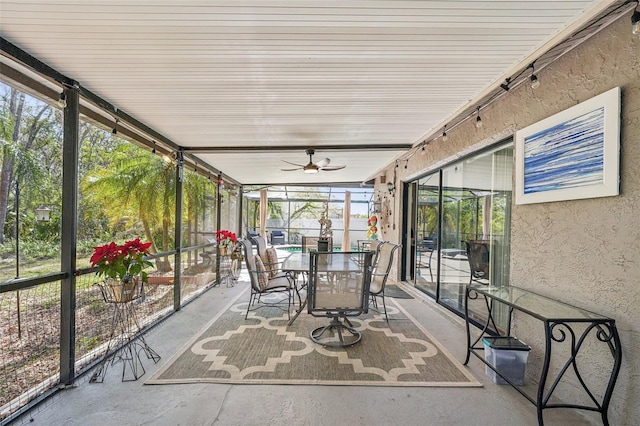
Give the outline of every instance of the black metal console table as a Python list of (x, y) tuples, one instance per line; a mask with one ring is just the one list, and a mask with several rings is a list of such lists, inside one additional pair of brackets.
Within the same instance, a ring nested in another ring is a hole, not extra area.
[[(549, 408), (570, 408), (587, 410), (601, 413), (603, 424), (608, 425), (607, 411), (620, 368), (622, 356), (622, 350), (620, 340), (614, 320), (610, 318), (545, 297), (517, 287), (468, 286), (466, 290), (465, 309), (467, 352), (464, 366), (468, 363), (472, 353), (537, 407), (538, 425), (543, 425), (543, 410)], [(480, 351), (485, 351), (481, 339), (488, 334), (492, 326), (495, 333), (498, 329), (493, 315), (497, 303), (508, 306), (508, 316), (505, 336), (511, 336), (511, 322), (514, 309), (544, 322), (545, 346), (544, 359), (536, 396), (532, 396), (516, 386), (485, 359)], [(612, 370), (603, 397), (599, 400), (585, 382), (581, 374), (576, 359), (586, 339), (591, 333), (595, 333), (596, 340), (607, 345), (613, 358)], [(572, 369), (593, 405), (586, 405), (567, 403), (553, 403), (549, 401), (568, 369)], [(479, 337), (472, 342), (469, 320), (469, 301), (479, 299), (481, 296), (484, 300), (488, 313), (486, 322), (480, 333)], [(570, 354), (555, 377), (548, 377), (553, 344), (570, 343)], [(549, 380), (550, 386), (545, 393), (545, 386)], [(581, 324), (579, 331), (574, 330)]]

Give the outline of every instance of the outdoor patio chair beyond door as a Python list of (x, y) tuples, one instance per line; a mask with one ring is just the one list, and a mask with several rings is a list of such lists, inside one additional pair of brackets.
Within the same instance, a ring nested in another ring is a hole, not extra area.
[(283, 232), (279, 230), (272, 230), (271, 233), (270, 237), (270, 241), (271, 245), (280, 245), (285, 244), (285, 236)]
[(466, 246), (466, 251), (470, 269), (470, 279), (469, 284), (475, 281), (481, 284), (489, 284), (490, 256), (490, 241), (486, 240), (470, 240), (464, 242)]

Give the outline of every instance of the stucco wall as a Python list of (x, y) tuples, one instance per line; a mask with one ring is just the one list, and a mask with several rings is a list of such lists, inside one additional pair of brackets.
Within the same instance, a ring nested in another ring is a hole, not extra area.
[[(614, 318), (622, 340), (623, 364), (609, 410), (610, 424), (623, 425), (640, 424), (640, 229), (640, 46), (640, 38), (632, 36), (629, 17), (625, 16), (538, 74), (542, 86), (535, 90), (523, 85), (505, 95), (497, 102), (482, 110), (483, 128), (478, 130), (470, 122), (450, 131), (447, 143), (438, 138), (427, 146), (426, 153), (413, 156), (404, 170), (404, 164), (397, 169), (398, 181), (408, 181), (442, 164), (453, 160), (463, 152), (473, 151), (510, 135), (520, 129), (617, 86), (622, 88), (621, 145), (621, 196), (538, 204), (513, 206), (511, 236), (511, 284)], [(516, 318), (516, 333), (527, 337), (534, 348), (528, 368), (535, 375), (541, 354), (540, 325)], [(610, 357), (606, 352), (595, 350), (593, 360), (581, 366), (591, 382), (602, 383), (611, 364)], [(396, 225), (383, 230), (383, 239), (399, 241), (401, 193), (396, 193), (393, 219)], [(562, 389), (562, 393), (581, 400), (577, 386), (569, 385)], [(387, 181), (393, 176), (393, 165), (386, 171)], [(598, 421), (598, 416), (585, 414), (589, 420)], [(383, 185), (379, 185), (379, 193), (385, 193)]]

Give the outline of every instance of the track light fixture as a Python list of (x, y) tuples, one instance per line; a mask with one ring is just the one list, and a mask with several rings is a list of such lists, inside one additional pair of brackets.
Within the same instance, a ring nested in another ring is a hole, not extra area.
[(511, 81), (511, 79), (509, 76), (507, 79), (506, 77), (505, 83), (501, 84), (501, 88), (506, 91), (509, 91), (510, 88), (509, 85)]
[(422, 141), (421, 146), (420, 153), (423, 157), (426, 153), (426, 145), (428, 144), (428, 140), (426, 139)]
[(640, 3), (636, 2), (636, 8), (633, 13), (631, 17), (632, 29), (632, 34), (638, 36), (640, 36), (640, 11), (638, 10), (638, 6)]
[(530, 67), (532, 70), (531, 76), (530, 79), (530, 84), (531, 88), (535, 90), (536, 89), (540, 86), (540, 82), (537, 77), (535, 73), (534, 63), (533, 62), (530, 66)]
[(475, 125), (477, 129), (483, 127), (483, 123), (480, 114), (480, 107), (477, 107), (477, 116)]
[(119, 121), (116, 117), (114, 127), (112, 131), (113, 136), (114, 135), (117, 135), (118, 132), (117, 127)]
[(57, 103), (60, 108), (66, 108), (67, 106), (67, 101), (66, 94), (63, 92), (61, 92), (58, 99)]
[(387, 182), (387, 189), (390, 195), (394, 196), (395, 192), (395, 183), (393, 182)]
[(445, 124), (442, 135), (442, 139), (445, 143), (448, 139), (448, 137), (446, 129), (447, 126)]

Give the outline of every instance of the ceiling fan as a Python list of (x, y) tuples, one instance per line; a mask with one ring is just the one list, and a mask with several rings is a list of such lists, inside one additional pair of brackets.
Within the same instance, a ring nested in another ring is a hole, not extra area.
[(305, 165), (298, 164), (283, 160), (281, 161), (290, 164), (298, 167), (293, 168), (284, 168), (280, 170), (285, 171), (291, 171), (302, 170), (306, 173), (316, 173), (320, 171), (333, 171), (342, 169), (346, 167), (346, 165), (338, 166), (329, 166), (330, 162), (330, 158), (325, 158), (321, 160), (314, 164), (312, 157), (316, 151), (312, 149), (307, 149), (305, 154), (309, 155), (309, 163)]

